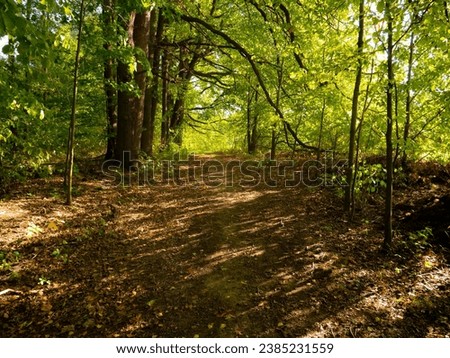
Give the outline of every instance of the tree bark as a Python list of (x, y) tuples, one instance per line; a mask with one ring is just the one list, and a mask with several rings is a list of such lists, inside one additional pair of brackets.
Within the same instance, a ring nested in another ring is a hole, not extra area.
[(406, 170), (407, 162), (407, 147), (409, 139), (410, 126), (411, 120), (411, 111), (412, 99), (411, 90), (412, 72), (414, 52), (414, 32), (411, 32), (409, 50), (408, 68), (407, 79), (407, 92), (405, 110), (405, 121), (403, 135), (403, 143), (401, 163), (402, 167)]
[(119, 85), (124, 85), (134, 80), (138, 90), (139, 94), (138, 96), (123, 88), (120, 89), (118, 95), (118, 129), (116, 159), (120, 161), (126, 169), (130, 169), (139, 158), (144, 111), (146, 82), (147, 74), (142, 62), (147, 61), (148, 53), (148, 43), (150, 19), (150, 11), (145, 11), (138, 14), (134, 12), (131, 14), (127, 25), (128, 29), (128, 39), (130, 47), (136, 47), (142, 49), (143, 57), (136, 56), (137, 68), (133, 75), (128, 71), (128, 64), (119, 63), (118, 68), (118, 79)]
[[(122, 162), (122, 164), (125, 168), (129, 168), (134, 155), (137, 159), (137, 153), (131, 153), (134, 127), (132, 112), (131, 110), (134, 102), (131, 93), (124, 87), (132, 81), (132, 75), (129, 70), (127, 64), (120, 61), (117, 68), (117, 79), (119, 87), (118, 96), (118, 113), (117, 134), (117, 138), (115, 155), (115, 159)], [(128, 37), (128, 46), (134, 47), (134, 41), (133, 36), (134, 28), (135, 12), (132, 12), (127, 21), (122, 25), (127, 29)]]
[(161, 77), (160, 70), (161, 56), (160, 45), (164, 29), (164, 18), (162, 8), (157, 13), (156, 9), (153, 9), (151, 14), (149, 52), (148, 59), (151, 66), (152, 77), (149, 85), (146, 90), (145, 97), (144, 119), (142, 136), (141, 141), (141, 149), (147, 156), (151, 157), (153, 154), (154, 136), (156, 116), (158, 104), (158, 96), (159, 78)]
[(395, 77), (394, 79), (393, 58), (393, 21), (391, 5), (391, 0), (386, 0), (385, 7), (385, 12), (388, 29), (387, 52), (388, 81), (387, 92), (387, 105), (386, 152), (386, 164), (387, 178), (385, 198), (384, 238), (383, 247), (384, 251), (389, 251), (391, 247), (393, 238), (392, 225), (393, 190), (393, 145), (392, 141), (393, 125), (393, 94)]
[(134, 122), (132, 152), (135, 153), (138, 158), (141, 146), (141, 140), (143, 125), (147, 83), (148, 73), (141, 62), (148, 61), (149, 51), (150, 19), (150, 11), (144, 11), (144, 12), (136, 14), (134, 25), (134, 30), (133, 34), (135, 46), (143, 51), (144, 57), (138, 58), (137, 69), (134, 75), (134, 79), (139, 91), (139, 96), (134, 97), (134, 104), (132, 109)]
[[(249, 154), (255, 153), (257, 146), (257, 140), (258, 118), (257, 110), (255, 107), (258, 102), (258, 92), (250, 90), (248, 95), (247, 106), (247, 149)], [(254, 100), (254, 106), (253, 103), (253, 98)]]
[(325, 118), (326, 102), (326, 98), (324, 97), (323, 99), (321, 113), (319, 130), (318, 146), (317, 144), (318, 149), (316, 155), (316, 160), (319, 161), (320, 161), (321, 157), (321, 153), (323, 134), (323, 130)]
[(362, 59), (364, 43), (364, 19), (365, 15), (364, 6), (364, 0), (360, 0), (359, 9), (359, 30), (357, 44), (357, 53), (358, 57), (356, 77), (355, 82), (352, 101), (352, 107), (350, 127), (348, 161), (346, 173), (346, 181), (344, 207), (345, 212), (351, 212), (351, 203), (353, 202), (352, 198), (354, 194), (353, 187), (353, 175), (355, 160), (355, 153), (356, 127), (358, 115), (358, 106), (362, 73), (363, 62)]
[(166, 47), (163, 51), (162, 60), (161, 70), (162, 80), (162, 94), (161, 103), (162, 117), (161, 126), (160, 149), (163, 150), (168, 145), (169, 137), (169, 125), (170, 121), (169, 104), (170, 101), (169, 86), (170, 81), (169, 66), (171, 59), (171, 55)]
[[(116, 102), (117, 92), (113, 85), (114, 79), (115, 81), (114, 61), (110, 56), (105, 60), (104, 69), (104, 85), (106, 97), (107, 130), (107, 147), (105, 155), (105, 160), (113, 158), (116, 144), (117, 126), (117, 109)], [(103, 5), (103, 20), (105, 28), (104, 32), (106, 40), (103, 48), (109, 53), (112, 48), (112, 46), (108, 39), (110, 30), (114, 22), (114, 14), (115, 0), (104, 0)]]
[(67, 186), (66, 191), (66, 204), (71, 206), (72, 202), (72, 190), (73, 178), (74, 156), (75, 123), (76, 117), (77, 100), (78, 84), (78, 76), (80, 59), (81, 45), (81, 40), (83, 23), (84, 11), (84, 0), (81, 0), (78, 30), (77, 43), (75, 58), (73, 81), (72, 106), (71, 111), (71, 117), (69, 129), (69, 134), (67, 150), (67, 158), (66, 169), (67, 169), (65, 174)]

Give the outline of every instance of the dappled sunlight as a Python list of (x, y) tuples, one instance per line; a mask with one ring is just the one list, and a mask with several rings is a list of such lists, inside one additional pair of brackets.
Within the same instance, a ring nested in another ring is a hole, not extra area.
[(225, 248), (216, 252), (209, 256), (204, 259), (205, 262), (206, 263), (199, 267), (193, 267), (188, 269), (191, 277), (195, 278), (200, 276), (209, 274), (214, 271), (218, 267), (230, 260), (236, 259), (243, 256), (248, 257), (257, 257), (263, 255), (266, 250), (259, 248), (251, 246), (247, 246), (249, 247), (244, 247), (238, 250), (232, 250)]
[[(35, 336), (148, 337), (186, 336), (217, 337), (254, 336), (270, 337), (379, 336), (407, 336), (417, 312), (425, 311), (437, 317), (437, 324), (428, 323), (413, 334), (439, 337), (445, 324), (446, 300), (450, 270), (442, 265), (443, 254), (429, 250), (410, 262), (401, 257), (385, 262), (378, 252), (380, 238), (377, 227), (371, 224), (351, 225), (340, 217), (330, 194), (305, 188), (281, 189), (206, 187), (202, 191), (186, 185), (180, 186), (116, 188), (93, 184), (82, 185), (74, 207), (63, 206), (58, 195), (51, 199), (32, 194), (37, 191), (53, 193), (52, 184), (47, 187), (38, 186), (25, 189), (33, 195), (32, 202), (25, 196), (0, 205), (0, 211), (7, 220), (2, 222), (0, 240), (11, 262), (11, 277), (2, 275), (0, 291), (10, 287), (13, 291), (0, 296), (0, 303), (9, 309), (4, 327), (15, 327), (15, 336), (25, 335), (32, 328)], [(30, 221), (42, 229), (27, 237)]]

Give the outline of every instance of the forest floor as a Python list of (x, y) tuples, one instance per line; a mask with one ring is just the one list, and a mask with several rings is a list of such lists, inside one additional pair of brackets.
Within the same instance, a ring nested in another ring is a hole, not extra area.
[[(341, 200), (333, 188), (302, 185), (286, 189), (282, 175), (256, 186), (232, 164), (222, 180), (213, 167), (218, 164), (211, 161), (201, 180), (168, 184), (158, 181), (149, 185), (117, 185), (105, 176), (77, 178), (74, 206), (64, 206), (61, 178), (35, 179), (17, 187), (0, 201), (0, 333), (5, 337), (450, 337), (450, 188), (448, 170), (431, 166), (412, 174), (408, 184), (397, 188), (395, 200), (395, 245), (392, 253), (387, 256), (380, 251), (383, 238), (383, 199), (369, 198), (351, 221), (343, 214)], [(213, 158), (229, 164), (232, 159), (222, 155)], [(229, 186), (219, 182), (230, 178)]]

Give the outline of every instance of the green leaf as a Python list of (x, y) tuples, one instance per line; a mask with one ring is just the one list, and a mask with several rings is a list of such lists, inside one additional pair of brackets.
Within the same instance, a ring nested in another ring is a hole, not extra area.
[(72, 16), (72, 10), (68, 7), (65, 6), (63, 7), (65, 15), (70, 16)]
[(9, 16), (7, 12), (5, 12), (1, 14), (3, 19), (5, 29), (8, 34), (14, 34), (15, 32), (16, 27), (14, 24), (14, 20)]
[(7, 55), (12, 53), (13, 49), (13, 47), (9, 44), (5, 45), (2, 49), (2, 52)]
[(383, 13), (385, 8), (385, 4), (384, 1), (379, 1), (377, 4), (377, 10), (379, 13)]

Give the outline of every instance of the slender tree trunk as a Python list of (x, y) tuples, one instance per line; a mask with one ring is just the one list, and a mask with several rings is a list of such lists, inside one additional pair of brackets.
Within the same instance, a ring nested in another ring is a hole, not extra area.
[(77, 101), (78, 81), (78, 77), (80, 57), (81, 43), (82, 29), (84, 17), (84, 0), (81, 0), (78, 30), (77, 43), (75, 58), (73, 81), (72, 106), (71, 111), (71, 117), (70, 121), (68, 142), (67, 149), (67, 157), (65, 178), (66, 178), (65, 182), (67, 183), (66, 192), (66, 204), (71, 206), (72, 202), (73, 169), (74, 165), (74, 150), (75, 128)]
[(444, 11), (447, 23), (448, 22), (450, 22), (450, 17), (447, 1), (444, 0), (443, 4), (444, 8)]
[(364, 43), (364, 19), (365, 15), (364, 6), (364, 0), (360, 0), (359, 9), (359, 29), (357, 45), (357, 53), (358, 57), (356, 77), (355, 82), (352, 101), (352, 107), (350, 129), (348, 160), (348, 165), (346, 174), (347, 184), (345, 192), (344, 210), (351, 213), (351, 203), (353, 202), (352, 197), (354, 193), (353, 189), (354, 187), (352, 182), (353, 178), (353, 173), (355, 161), (355, 151), (356, 129), (358, 114), (358, 106), (363, 63), (362, 59)]
[[(365, 115), (370, 106), (370, 102), (369, 98), (370, 92), (370, 87), (372, 83), (374, 71), (373, 72), (374, 66), (374, 61), (372, 58), (372, 61), (369, 80), (366, 87), (364, 104), (362, 110), (359, 124), (357, 128), (357, 133), (355, 153), (355, 162), (353, 174), (352, 186), (352, 193), (354, 193), (356, 184), (357, 175), (359, 168), (359, 161), (361, 141), (361, 137), (363, 125), (365, 121)], [(355, 195), (352, 195), (351, 200), (350, 220), (354, 220), (355, 208)]]
[(246, 112), (247, 118), (247, 150), (249, 154), (252, 154), (251, 147), (251, 133), (252, 113), (252, 107), (251, 109), (253, 97), (253, 92), (250, 88), (247, 94), (247, 114)]
[[(275, 103), (273, 103), (266, 89), (263, 85), (262, 79), (259, 78), (260, 83), (259, 84), (265, 94), (267, 99), (268, 99), (272, 106), (276, 111), (279, 116), (283, 121), (285, 127), (290, 127), (287, 122), (284, 122), (283, 114), (280, 109), (281, 92), (283, 80), (283, 73), (284, 61), (280, 60), (280, 56), (277, 56), (277, 83)], [(276, 155), (277, 137), (278, 135), (276, 125), (272, 125), (272, 131), (271, 146), (270, 157), (271, 161), (275, 160)], [(273, 43), (276, 44), (276, 41)]]
[(162, 106), (161, 111), (162, 109), (161, 136), (160, 140), (161, 142), (161, 150), (165, 148), (168, 144), (170, 115), (169, 110), (169, 84), (170, 80), (169, 65), (171, 57), (167, 48), (163, 50), (161, 70), (162, 82), (162, 95), (161, 102)]
[(407, 147), (409, 139), (410, 126), (411, 120), (411, 111), (412, 99), (411, 90), (412, 72), (414, 52), (414, 32), (411, 32), (409, 50), (408, 70), (407, 77), (407, 92), (405, 114), (405, 121), (403, 135), (403, 145), (401, 163), (402, 167), (405, 169), (407, 165)]
[[(258, 116), (256, 107), (258, 100), (258, 92), (250, 89), (247, 102), (247, 150), (249, 154), (253, 154), (256, 150), (257, 146), (257, 138)], [(254, 100), (254, 106), (253, 103), (253, 98)]]
[(275, 124), (272, 128), (271, 138), (271, 142), (270, 159), (271, 161), (275, 160), (276, 152), (277, 136), (277, 132), (275, 126)]
[(394, 79), (393, 60), (393, 21), (391, 5), (391, 0), (386, 0), (385, 10), (388, 29), (387, 52), (388, 81), (387, 92), (387, 104), (386, 153), (386, 164), (387, 178), (385, 200), (385, 230), (383, 246), (385, 251), (389, 251), (391, 247), (393, 238), (392, 225), (393, 190), (393, 145), (392, 141), (393, 127), (393, 94), (395, 77)]
[(184, 118), (185, 103), (184, 96), (184, 92), (180, 97), (176, 99), (173, 105), (172, 110), (170, 122), (169, 139), (172, 132), (174, 143), (180, 146), (182, 145), (182, 131), (181, 126), (183, 122)]
[[(255, 153), (257, 149), (258, 145), (258, 128), (259, 116), (257, 112), (258, 111), (256, 111), (253, 116), (252, 120), (250, 138), (250, 149), (252, 153)], [(257, 104), (258, 100), (258, 92), (256, 92), (255, 95), (255, 104)]]
[(316, 156), (316, 160), (320, 162), (321, 156), (322, 147), (323, 129), (325, 117), (326, 103), (326, 99), (324, 96), (323, 100), (321, 112), (320, 124), (319, 133), (318, 143)]
[[(115, 80), (114, 61), (110, 56), (105, 60), (104, 69), (104, 82), (106, 98), (107, 129), (107, 147), (105, 155), (105, 160), (113, 158), (115, 150), (117, 130), (117, 109), (116, 102), (117, 92), (113, 85)], [(109, 53), (112, 48), (112, 46), (108, 38), (114, 21), (114, 16), (115, 0), (104, 0), (103, 5), (103, 14), (105, 30), (104, 31), (106, 39), (107, 39), (104, 45), (104, 49)]]

